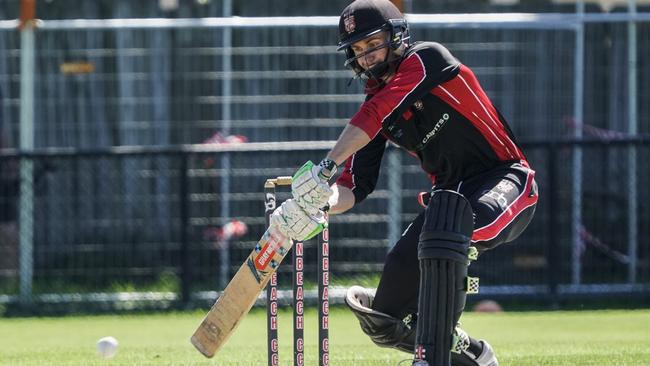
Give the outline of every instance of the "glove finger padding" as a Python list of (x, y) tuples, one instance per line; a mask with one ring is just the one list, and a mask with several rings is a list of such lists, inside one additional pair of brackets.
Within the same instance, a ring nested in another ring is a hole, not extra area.
[(316, 215), (321, 208), (325, 207), (329, 199), (333, 192), (326, 179), (321, 178), (320, 174), (323, 168), (321, 165), (314, 165), (310, 160), (297, 171), (292, 178), (292, 194), (298, 205), (304, 209), (309, 215)]
[(271, 225), (277, 228), (285, 235), (295, 240), (301, 241), (310, 239), (322, 231), (326, 226), (326, 221), (323, 211), (318, 211), (316, 215), (308, 215), (293, 199), (289, 199), (274, 211), (270, 220)]

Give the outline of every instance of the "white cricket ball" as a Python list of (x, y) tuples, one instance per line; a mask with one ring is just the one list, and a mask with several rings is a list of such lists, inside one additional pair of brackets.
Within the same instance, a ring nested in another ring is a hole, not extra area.
[(96, 344), (96, 349), (98, 354), (103, 358), (108, 359), (114, 357), (117, 352), (118, 346), (118, 341), (114, 337), (108, 336), (109, 337), (104, 337), (98, 340)]

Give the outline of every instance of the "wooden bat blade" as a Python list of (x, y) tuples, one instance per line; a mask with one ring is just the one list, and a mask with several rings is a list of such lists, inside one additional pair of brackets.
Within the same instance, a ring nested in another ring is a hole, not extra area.
[(191, 338), (191, 342), (204, 356), (212, 358), (226, 342), (249, 311), (279, 265), (293, 245), (293, 241), (283, 235), (271, 226), (264, 234), (254, 249), (236, 273), (194, 333)]

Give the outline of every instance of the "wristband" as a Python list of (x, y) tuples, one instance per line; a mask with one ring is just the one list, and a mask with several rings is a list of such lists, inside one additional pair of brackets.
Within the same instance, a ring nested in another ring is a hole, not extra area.
[(318, 176), (325, 180), (329, 180), (336, 172), (338, 167), (336, 163), (333, 160), (326, 158), (319, 163), (319, 165), (321, 168)]

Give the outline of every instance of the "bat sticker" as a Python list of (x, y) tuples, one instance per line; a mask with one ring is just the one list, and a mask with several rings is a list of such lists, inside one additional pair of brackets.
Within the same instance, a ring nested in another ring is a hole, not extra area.
[(253, 260), (249, 257), (247, 261), (247, 265), (251, 271), (251, 272), (255, 278), (255, 280), (259, 283), (263, 282), (262, 281), (262, 279), (260, 276), (260, 272), (256, 269), (254, 263), (253, 265)]

